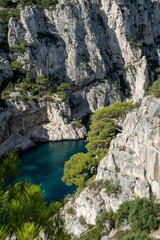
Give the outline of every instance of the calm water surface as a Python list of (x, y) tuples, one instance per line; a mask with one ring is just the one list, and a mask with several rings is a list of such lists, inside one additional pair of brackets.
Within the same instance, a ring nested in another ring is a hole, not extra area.
[(22, 173), (19, 180), (25, 179), (29, 182), (34, 183), (40, 185), (45, 192), (46, 200), (48, 202), (53, 201), (57, 201), (61, 200), (68, 194), (74, 192), (75, 188), (74, 186), (70, 187), (67, 186), (60, 180), (63, 175), (63, 171), (64, 163), (74, 154), (80, 152), (86, 152), (85, 143), (82, 139), (77, 141), (69, 141), (51, 142), (39, 144), (20, 154), (21, 161)]

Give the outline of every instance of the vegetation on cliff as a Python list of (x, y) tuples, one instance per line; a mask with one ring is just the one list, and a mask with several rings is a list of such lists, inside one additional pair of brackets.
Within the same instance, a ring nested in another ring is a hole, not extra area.
[(10, 0), (0, 0), (0, 6), (5, 7), (12, 7), (17, 5), (15, 4), (19, 4), (23, 5), (23, 6), (36, 4), (38, 7), (43, 8), (55, 7), (57, 5), (58, 1), (56, 0), (18, 0), (14, 1)]
[(160, 97), (160, 75), (158, 75), (158, 79), (154, 82), (153, 83), (150, 87), (147, 93), (149, 94), (147, 95), (152, 95), (158, 98)]
[[(91, 239), (98, 240), (104, 235), (108, 234), (111, 229), (117, 228), (117, 232), (109, 239), (120, 240), (153, 240), (153, 238), (149, 237), (149, 233), (153, 230), (157, 229), (159, 225), (158, 214), (160, 210), (160, 204), (155, 203), (149, 199), (143, 198), (141, 199), (136, 199), (131, 201), (125, 202), (119, 206), (119, 208), (116, 213), (112, 212), (103, 211), (100, 215), (97, 216), (96, 222), (96, 226), (92, 230), (85, 234), (79, 239), (83, 240), (87, 240)], [(126, 230), (122, 230), (121, 227), (123, 228), (128, 225), (131, 227)]]
[(70, 92), (70, 84), (66, 82), (65, 82), (58, 84), (53, 83), (49, 77), (45, 75), (39, 75), (34, 78), (31, 76), (31, 72), (29, 71), (25, 74), (22, 70), (22, 66), (23, 65), (18, 62), (14, 61), (13, 63), (12, 61), (13, 78), (4, 88), (4, 90), (1, 90), (1, 98), (4, 100), (12, 99), (16, 100), (20, 100), (26, 102), (31, 102), (41, 100), (49, 101), (53, 101), (53, 94), (63, 101), (67, 99)]
[(87, 141), (88, 139), (87, 150), (93, 155), (98, 156), (102, 154), (102, 152), (106, 153), (106, 149), (108, 149), (111, 141), (116, 135), (119, 132), (121, 132), (120, 126), (123, 121), (125, 118), (126, 114), (134, 108), (134, 106), (132, 103), (124, 101), (125, 102), (117, 102), (110, 106), (96, 111), (92, 116), (91, 119), (90, 131), (88, 133)]
[(152, 82), (147, 92), (145, 93), (148, 95), (152, 95), (157, 98), (159, 98), (160, 96), (160, 66), (158, 62), (154, 58), (150, 57), (149, 59), (148, 57), (148, 64), (150, 72), (149, 72), (151, 76), (154, 74), (154, 83), (152, 79)]
[(102, 158), (107, 152), (111, 141), (121, 129), (120, 128), (119, 123), (124, 120), (125, 116), (130, 110), (134, 108), (134, 105), (131, 103), (123, 101), (125, 102), (115, 102), (112, 106), (106, 107), (97, 111), (92, 115), (91, 120), (90, 130), (87, 138), (88, 142), (86, 146), (88, 153), (84, 154), (85, 153), (79, 153), (74, 155), (65, 163), (64, 170), (64, 175), (62, 179), (68, 186), (74, 184), (79, 187), (80, 190), (83, 187), (85, 182), (95, 174), (98, 166), (99, 162)]
[(49, 239), (53, 239), (53, 237), (58, 240), (64, 240), (69, 238), (64, 234), (62, 230), (63, 226), (59, 212), (61, 206), (61, 202), (53, 202), (48, 206), (46, 205), (43, 193), (39, 186), (22, 181), (14, 183), (15, 178), (19, 175), (20, 171), (19, 164), (20, 162), (17, 153), (9, 153), (1, 160), (0, 165), (0, 239), (4, 239), (8, 236), (16, 235), (17, 239), (20, 240), (39, 239), (40, 233), (44, 232), (48, 240)]

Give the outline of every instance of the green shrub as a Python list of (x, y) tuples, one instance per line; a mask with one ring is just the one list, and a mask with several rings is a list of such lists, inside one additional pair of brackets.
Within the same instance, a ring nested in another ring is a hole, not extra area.
[(70, 89), (70, 83), (62, 82), (64, 83), (62, 83), (58, 86), (57, 87), (57, 91), (65, 91)]
[(120, 205), (116, 213), (116, 227), (118, 227), (122, 224), (124, 224), (122, 223), (128, 224), (129, 220), (128, 219), (131, 207), (132, 207), (132, 201), (128, 202), (125, 202)]
[(81, 225), (86, 225), (86, 222), (83, 216), (82, 215), (79, 217), (79, 221)]
[(31, 47), (31, 45), (25, 40), (24, 39), (21, 43), (10, 48), (10, 51), (14, 53), (23, 54), (25, 52), (26, 48), (27, 47)]
[(74, 128), (82, 128), (83, 127), (81, 118), (80, 120), (73, 120), (72, 123), (71, 123)]
[(133, 45), (136, 44), (136, 40), (132, 38), (133, 39), (130, 39), (129, 43), (131, 44), (129, 45)]
[(64, 83), (62, 83), (58, 86), (57, 87), (57, 92), (56, 92), (59, 98), (63, 101), (67, 99), (68, 97), (68, 95), (70, 91), (70, 83), (62, 82)]
[(142, 43), (138, 42), (136, 42), (136, 40), (132, 38), (129, 42), (131, 46), (133, 46), (138, 47), (136, 48), (142, 47)]
[(96, 221), (96, 230), (101, 234), (104, 232), (110, 231), (110, 229), (105, 229), (105, 223), (109, 221), (111, 228), (113, 227), (119, 228), (121, 224), (125, 226), (129, 225), (133, 229), (131, 230), (127, 230), (125, 231), (120, 229), (117, 233), (113, 235), (114, 236), (110, 239), (119, 240), (153, 240), (149, 235), (150, 231), (158, 228), (159, 223), (157, 219), (157, 214), (159, 213), (160, 209), (160, 204), (155, 203), (150, 200), (151, 199), (141, 198), (143, 199), (138, 199), (126, 202), (125, 202), (119, 206), (119, 208), (116, 213), (104, 211), (97, 216)]
[(31, 94), (27, 96), (31, 99), (36, 100), (37, 100), (41, 98), (46, 100), (49, 99), (49, 95), (52, 93), (52, 89), (50, 85), (48, 77), (47, 77), (44, 75), (40, 75), (35, 78), (37, 79), (31, 79), (31, 77), (30, 72), (27, 72), (26, 77), (19, 85), (19, 89), (20, 93), (25, 95), (26, 97), (26, 93), (27, 91)]
[(153, 240), (153, 238), (149, 237), (147, 233), (143, 232), (139, 232), (135, 233), (133, 232), (132, 232), (125, 234), (125, 236), (121, 238), (123, 239), (121, 240)]
[[(0, 23), (4, 24), (8, 24), (10, 18), (13, 17), (17, 19), (18, 21), (20, 18), (20, 13), (19, 9), (15, 9), (11, 8), (12, 9), (6, 9), (0, 10)], [(0, 5), (1, 7), (1, 3)]]
[(58, 4), (58, 0), (40, 0), (38, 3), (38, 7), (41, 8), (50, 8), (50, 7), (55, 9), (57, 4)]
[(63, 101), (65, 101), (68, 97), (68, 93), (65, 91), (61, 91), (57, 92), (58, 97)]
[(141, 42), (137, 42), (135, 45), (135, 47), (139, 48), (142, 47), (142, 43)]
[(96, 219), (96, 226), (97, 230), (101, 233), (101, 232), (105, 231), (104, 226), (105, 222), (108, 221), (109, 221), (113, 228), (115, 223), (114, 220), (114, 215), (112, 211), (106, 212), (108, 211), (104, 211), (98, 215)]
[(158, 209), (154, 203), (149, 199), (141, 198), (143, 199), (137, 199), (129, 202), (125, 202), (122, 204), (120, 206), (116, 214), (116, 225), (117, 227), (123, 223), (124, 222), (129, 223), (133, 230), (138, 231), (149, 231), (158, 227), (158, 221), (156, 215)]
[(50, 80), (44, 75), (37, 76), (36, 79), (31, 78), (31, 74), (29, 70), (26, 74), (26, 77), (22, 70), (22, 64), (16, 61), (14, 61), (11, 63), (14, 75), (15, 83), (12, 78), (13, 83), (8, 84), (4, 90), (2, 92), (2, 98), (7, 100), (9, 97), (9, 93), (13, 91), (15, 85), (17, 89), (18, 89), (21, 95), (21, 96), (12, 97), (12, 98), (16, 98), (17, 100), (21, 100), (27, 102), (36, 101), (40, 99), (42, 100), (49, 101), (53, 101), (52, 95), (53, 91), (53, 89), (50, 85)]
[(121, 187), (119, 183), (120, 182), (113, 182), (113, 180), (110, 180), (108, 179), (104, 181), (103, 184), (103, 189), (104, 187), (106, 191), (109, 196), (112, 194), (114, 194), (116, 196), (120, 194), (121, 192)]
[(148, 95), (152, 95), (157, 98), (159, 98), (160, 96), (160, 75), (159, 75), (157, 80), (155, 82), (154, 81), (152, 85), (147, 92)]
[(12, 70), (15, 71), (21, 71), (23, 66), (23, 64), (19, 62), (15, 61), (12, 61), (11, 64)]
[[(18, 4), (21, 4), (23, 6), (36, 4), (39, 8), (51, 8), (49, 7), (55, 8), (58, 3), (58, 0), (38, 0), (37, 3), (35, 1), (31, 0), (16, 0), (17, 5)], [(0, 6), (4, 7), (8, 7), (8, 8), (13, 4), (11, 0), (0, 0)]]
[(11, 94), (14, 90), (14, 86), (13, 83), (9, 82), (11, 83), (7, 84), (6, 88), (1, 92), (2, 98), (2, 99), (7, 100), (8, 100), (10, 96), (10, 92)]
[(69, 207), (66, 209), (66, 213), (70, 214), (71, 215), (75, 214), (75, 211), (73, 207)]
[(154, 204), (151, 200), (147, 199), (138, 199), (133, 202), (132, 207), (130, 210), (129, 217), (129, 221), (131, 226), (133, 230), (149, 231), (158, 227), (158, 223)]

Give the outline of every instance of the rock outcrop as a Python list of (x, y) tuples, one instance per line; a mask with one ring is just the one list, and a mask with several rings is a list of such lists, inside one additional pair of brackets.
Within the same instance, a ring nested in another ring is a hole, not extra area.
[[(20, 15), (20, 19), (16, 16), (10, 18), (8, 26), (8, 42), (10, 54), (7, 52), (4, 61), (8, 58), (12, 61), (22, 62), (24, 71), (31, 70), (33, 76), (40, 74), (47, 74), (51, 77), (53, 81), (62, 81), (66, 80), (70, 81), (74, 89), (79, 89), (96, 81), (107, 79), (115, 80), (128, 89), (135, 100), (141, 98), (144, 94), (150, 82), (154, 80), (148, 73), (149, 65), (149, 59), (153, 57), (155, 61), (159, 62), (159, 35), (160, 37), (159, 18), (160, 6), (159, 1), (145, 0), (147, 1), (138, 0), (137, 2), (126, 0), (113, 1), (83, 0), (68, 1), (60, 0), (55, 10), (46, 10), (40, 11), (38, 8), (29, 6), (24, 7), (19, 7)], [(16, 52), (16, 46), (22, 46), (21, 50)], [(2, 36), (2, 42), (6, 41), (4, 37), (4, 30)], [(113, 76), (113, 72), (117, 72), (116, 80)], [(11, 70), (7, 73), (11, 76)], [(3, 55), (6, 51), (2, 49)], [(6, 61), (6, 68), (9, 68)]]
[[(83, 138), (86, 134), (85, 128), (75, 128), (72, 123), (74, 119), (78, 120), (104, 106), (110, 105), (115, 101), (120, 101), (128, 97), (136, 102), (141, 100), (149, 86), (157, 77), (156, 67), (160, 64), (160, 0), (139, 0), (135, 1), (127, 0), (60, 0), (54, 11), (52, 8), (40, 10), (35, 6), (18, 6), (13, 12), (12, 16), (7, 24), (5, 19), (1, 19), (0, 24), (0, 86), (4, 88), (10, 81), (15, 82), (19, 79), (19, 71), (24, 79), (27, 72), (31, 72), (31, 78), (35, 79), (37, 75), (47, 75), (54, 86), (64, 82), (70, 83), (70, 93), (68, 99), (63, 102), (56, 96), (50, 96), (55, 102), (47, 102), (37, 101), (28, 105), (17, 101), (15, 92), (9, 95), (8, 108), (0, 113), (0, 156), (11, 150), (22, 150), (28, 148), (38, 141), (52, 141), (66, 139), (74, 139)], [(74, 215), (65, 214), (65, 223), (67, 231), (77, 237), (86, 230), (85, 225), (81, 225), (81, 217), (86, 223), (94, 225), (97, 214), (104, 209), (111, 209), (115, 211), (121, 202), (138, 197), (146, 197), (153, 195), (156, 199), (160, 200), (160, 176), (158, 170), (160, 166), (159, 160), (160, 156), (160, 124), (159, 120), (160, 114), (160, 100), (151, 97), (143, 98), (140, 108), (128, 114), (123, 126), (123, 132), (112, 141), (108, 155), (101, 160), (94, 185), (87, 188), (78, 196), (66, 205), (65, 210), (73, 204)], [(121, 190), (118, 195), (108, 193), (100, 187), (100, 183), (109, 180), (119, 185)], [(7, 10), (0, 8), (0, 16), (4, 17), (2, 13)], [(17, 85), (14, 90), (18, 92)], [(19, 62), (19, 67), (14, 69)]]
[(31, 146), (36, 142), (41, 141), (53, 141), (62, 140), (81, 139), (86, 136), (86, 130), (83, 126), (79, 128), (74, 127), (72, 123), (71, 114), (70, 110), (65, 102), (57, 102), (55, 103), (39, 103), (38, 106), (32, 104), (31, 106), (25, 105), (22, 103), (16, 107), (11, 105), (10, 108), (4, 112), (0, 113), (0, 156), (10, 151), (15, 150), (23, 150)]
[[(24, 76), (29, 70), (33, 79), (38, 75), (47, 75), (53, 85), (59, 84), (62, 82), (69, 82), (71, 86), (71, 92), (66, 106), (71, 112), (70, 121), (74, 119), (80, 119), (87, 115), (104, 106), (112, 104), (115, 101), (119, 101), (129, 97), (136, 101), (142, 98), (150, 83), (155, 80), (155, 67), (160, 61), (159, 41), (160, 31), (159, 25), (160, 17), (160, 4), (158, 0), (153, 1), (149, 0), (139, 0), (135, 2), (127, 0), (73, 0), (60, 0), (55, 9), (50, 8), (41, 10), (34, 6), (19, 6), (11, 11), (12, 12), (7, 26), (5, 17), (2, 13), (6, 11), (4, 8), (0, 8), (0, 13), (2, 17), (0, 35), (0, 84), (5, 85), (12, 79), (14, 83), (19, 76), (19, 71)], [(38, 140), (57, 140), (65, 138), (69, 139), (76, 135), (72, 132), (72, 127), (65, 123), (60, 126), (48, 118), (48, 113), (55, 116), (55, 106), (50, 112), (50, 107), (46, 107), (41, 117), (42, 109), (37, 106), (35, 116), (40, 116), (38, 121), (33, 121), (31, 114), (23, 111), (18, 113), (19, 117), (18, 121), (23, 122), (23, 116), (28, 114), (24, 125), (33, 125), (29, 128), (21, 131), (27, 133), (31, 129), (36, 128), (32, 133), (30, 140), (34, 139)], [(2, 130), (0, 134), (1, 136), (1, 142), (11, 136), (14, 131), (6, 130)], [(12, 124), (16, 125), (15, 121), (17, 118), (16, 107), (11, 115), (15, 117), (8, 129), (13, 128)], [(16, 101), (17, 92), (8, 96)], [(31, 113), (35, 111), (35, 109), (30, 108)], [(56, 99), (58, 106), (63, 109)], [(16, 133), (21, 134), (20, 132), (16, 129)], [(19, 69), (16, 63), (20, 63)], [(43, 130), (39, 125), (43, 125)], [(81, 136), (85, 134), (77, 133)]]
[[(140, 107), (128, 114), (123, 124), (123, 128), (122, 133), (118, 134), (116, 138), (111, 143), (108, 154), (100, 162), (96, 178), (93, 184), (85, 189), (70, 202), (65, 207), (66, 210), (72, 204), (74, 215), (65, 213), (65, 225), (68, 232), (74, 235), (79, 236), (82, 232), (86, 230), (84, 226), (81, 225), (79, 220), (82, 216), (86, 223), (94, 225), (96, 217), (103, 209), (116, 211), (121, 203), (128, 200), (131, 200), (137, 197), (147, 197), (151, 196), (160, 201), (160, 177), (159, 173), (160, 155), (160, 100), (153, 97), (147, 97), (142, 100)], [(108, 193), (101, 183), (106, 181), (106, 180), (119, 185), (119, 194)]]

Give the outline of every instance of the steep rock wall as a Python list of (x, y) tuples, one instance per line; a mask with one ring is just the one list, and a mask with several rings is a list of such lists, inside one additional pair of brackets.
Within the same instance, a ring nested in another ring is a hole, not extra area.
[[(135, 2), (127, 0), (111, 1), (101, 0), (103, 1), (94, 0), (66, 1), (60, 0), (56, 10), (47, 10), (41, 11), (34, 7), (28, 6), (24, 8), (20, 8), (20, 20), (14, 17), (10, 18), (8, 26), (8, 37), (9, 51), (18, 45), (25, 42), (25, 46), (22, 52), (13, 53), (6, 56), (3, 50), (2, 59), (5, 64), (2, 71), (4, 76), (3, 80), (9, 77), (3, 73), (13, 76), (8, 64), (7, 58), (18, 61), (22, 63), (24, 71), (31, 70), (33, 75), (42, 74), (49, 74), (53, 81), (62, 81), (67, 80), (71, 82), (73, 89), (79, 89), (95, 81), (111, 78), (111, 81), (119, 81), (123, 88), (125, 83), (135, 100), (142, 97), (148, 86), (154, 79), (149, 77), (148, 70), (148, 63), (147, 59), (151, 57), (158, 61), (159, 59), (159, 42), (160, 30), (159, 26), (160, 6), (159, 1), (146, 0), (146, 1), (139, 0)], [(113, 73), (118, 72), (115, 80), (113, 76)], [(2, 35), (2, 41), (4, 36)]]
[[(75, 213), (74, 215), (68, 214), (64, 210), (65, 216), (65, 222), (66, 228), (71, 234), (79, 236), (85, 230), (86, 226), (82, 226), (79, 219), (82, 215), (86, 222), (86, 223), (94, 225), (96, 217), (103, 209), (116, 211), (118, 207), (122, 202), (133, 199), (137, 197), (146, 197), (153, 196), (160, 201), (160, 181), (159, 177), (160, 151), (160, 100), (152, 97), (143, 98), (139, 108), (128, 114), (124, 122), (122, 133), (117, 135), (117, 136), (111, 143), (108, 155), (102, 159), (99, 165), (96, 179), (93, 185), (84, 189), (83, 191), (70, 202), (66, 204), (65, 209), (67, 209), (71, 204)], [(118, 184), (121, 190), (118, 195), (107, 193), (100, 183), (100, 181), (110, 180), (114, 183)]]
[[(11, 67), (12, 63), (16, 61), (22, 63), (22, 71), (24, 74), (30, 69), (32, 77), (43, 74), (47, 74), (53, 84), (67, 81), (71, 83), (71, 91), (70, 98), (66, 106), (71, 112), (71, 118), (81, 118), (104, 106), (112, 104), (115, 101), (125, 99), (125, 95), (131, 97), (136, 101), (140, 99), (144, 94), (150, 83), (154, 81), (154, 70), (149, 62), (151, 58), (158, 63), (159, 59), (160, 14), (160, 5), (159, 1), (143, 0), (134, 1), (124, 0), (79, 0), (69, 1), (59, 0), (55, 10), (40, 10), (35, 6), (18, 6), (17, 10), (20, 14), (20, 18), (15, 15), (9, 19), (8, 26), (5, 21), (1, 21), (0, 40), (0, 84), (8, 81), (15, 75)], [(40, 117), (38, 122), (33, 121), (37, 126), (49, 120), (47, 110), (45, 110), (47, 116)], [(6, 139), (9, 135), (9, 131), (5, 130), (1, 132), (1, 139)], [(34, 132), (33, 137), (38, 140), (39, 131), (43, 135), (47, 134), (39, 129)], [(36, 110), (37, 116), (40, 114), (41, 108)], [(32, 121), (31, 114), (27, 121)], [(5, 10), (1, 7), (0, 11), (1, 13)], [(53, 136), (48, 139), (57, 139)], [(18, 115), (23, 116), (23, 112)], [(12, 116), (17, 115), (12, 112)], [(58, 139), (63, 139), (62, 135)], [(24, 122), (26, 125), (31, 123)], [(62, 131), (64, 135), (66, 131)]]

